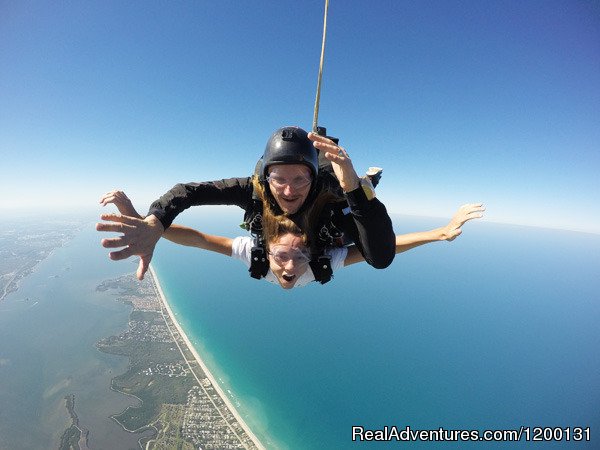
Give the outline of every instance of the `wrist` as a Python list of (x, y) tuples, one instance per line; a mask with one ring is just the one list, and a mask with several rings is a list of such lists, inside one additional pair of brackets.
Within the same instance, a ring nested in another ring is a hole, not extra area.
[(435, 230), (434, 229), (435, 232), (436, 240), (440, 241), (444, 241), (449, 239), (450, 238), (450, 234), (448, 229), (446, 228), (448, 227), (442, 227)]
[(165, 230), (165, 228), (162, 223), (155, 215), (151, 214), (147, 216), (143, 219), (143, 220), (154, 229), (158, 230), (162, 234)]
[(367, 197), (365, 192), (359, 185), (357, 188), (351, 191), (345, 192), (344, 195), (347, 201), (351, 211), (360, 215), (365, 214), (368, 212), (371, 206), (371, 203)]
[(359, 188), (360, 184), (360, 180), (357, 175), (348, 182), (340, 182), (340, 185), (345, 193), (351, 192)]

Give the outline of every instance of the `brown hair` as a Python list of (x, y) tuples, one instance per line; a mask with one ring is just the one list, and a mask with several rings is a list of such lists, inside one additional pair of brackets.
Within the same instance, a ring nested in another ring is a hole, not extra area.
[(286, 234), (292, 234), (301, 238), (304, 245), (308, 246), (308, 241), (307, 234), (303, 232), (297, 224), (287, 217), (281, 215), (277, 216), (271, 214), (267, 216), (263, 216), (263, 235), (265, 239), (266, 248), (270, 250), (270, 245)]
[(263, 236), (268, 249), (269, 243), (288, 233), (294, 234), (302, 237), (304, 243), (309, 247), (317, 241), (318, 233), (316, 226), (319, 221), (321, 213), (325, 205), (329, 203), (343, 201), (344, 199), (327, 190), (321, 190), (313, 200), (311, 205), (302, 213), (293, 220), (285, 214), (276, 214), (273, 210), (273, 206), (271, 202), (264, 186), (255, 174), (252, 181), (255, 192), (261, 200), (263, 205), (262, 219), (263, 227)]

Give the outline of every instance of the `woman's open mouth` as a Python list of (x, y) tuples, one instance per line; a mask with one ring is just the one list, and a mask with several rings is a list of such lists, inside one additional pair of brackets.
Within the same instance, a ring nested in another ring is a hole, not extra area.
[(292, 275), (284, 274), (283, 273), (282, 278), (288, 282), (289, 282), (293, 281), (296, 277), (296, 275)]

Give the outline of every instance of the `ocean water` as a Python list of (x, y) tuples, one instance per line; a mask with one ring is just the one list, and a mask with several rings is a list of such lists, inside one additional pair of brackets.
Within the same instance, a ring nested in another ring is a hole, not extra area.
[[(115, 278), (136, 269), (132, 261), (113, 263), (108, 260), (106, 250), (99, 246), (101, 236), (94, 230), (94, 217), (82, 225), (81, 231), (65, 245), (57, 248), (35, 268), (34, 272), (22, 280), (18, 290), (8, 295), (0, 304), (0, 450), (25, 450), (58, 448), (61, 434), (72, 424), (65, 405), (64, 396), (75, 394), (75, 408), (81, 427), (90, 429), (89, 444), (92, 449), (135, 449), (140, 436), (125, 432), (110, 416), (139, 401), (109, 390), (111, 378), (127, 370), (127, 358), (100, 353), (94, 344), (102, 338), (119, 333), (127, 328), (130, 306), (115, 301), (115, 297), (110, 292), (96, 292), (96, 288), (103, 280)], [(28, 222), (17, 223), (27, 235)], [(46, 219), (32, 217), (30, 221)]]
[[(352, 442), (352, 425), (375, 430), (388, 426), (416, 429), (517, 429), (521, 427), (590, 427), (592, 442), (535, 442), (536, 448), (599, 448), (600, 432), (600, 235), (479, 222), (467, 224), (457, 241), (429, 244), (398, 256), (387, 270), (376, 270), (363, 263), (337, 272), (332, 282), (289, 291), (249, 277), (242, 264), (220, 255), (161, 242), (153, 262), (165, 292), (180, 321), (213, 372), (230, 391), (241, 412), (255, 432), (271, 448), (310, 449), (336, 449), (408, 445), (403, 443)], [(208, 232), (235, 236), (240, 214), (188, 214), (187, 224)], [(393, 217), (397, 233), (431, 229), (443, 224), (443, 220), (398, 217)], [(466, 447), (468, 443), (419, 443), (410, 444), (411, 448)], [(514, 443), (469, 443), (480, 448), (511, 448), (532, 444)]]
[[(229, 390), (242, 415), (270, 448), (309, 449), (347, 449), (364, 447), (463, 448), (469, 444), (352, 442), (352, 425), (376, 430), (388, 426), (416, 429), (508, 429), (528, 427), (590, 427), (592, 442), (472, 443), (477, 448), (510, 448), (528, 445), (546, 448), (597, 448), (600, 437), (600, 235), (482, 223), (470, 223), (454, 243), (434, 243), (397, 256), (390, 269), (376, 270), (363, 263), (336, 272), (333, 282), (289, 291), (249, 277), (243, 264), (220, 255), (160, 242), (153, 262), (163, 288), (184, 329), (225, 389)], [(81, 426), (91, 428), (90, 448), (133, 449), (139, 437), (125, 432), (108, 417), (136, 401), (108, 390), (111, 377), (126, 370), (126, 359), (97, 352), (94, 343), (125, 328), (130, 308), (116, 302), (113, 295), (94, 291), (100, 281), (136, 271), (135, 261), (110, 262), (91, 221), (70, 243), (57, 249), (0, 304), (0, 450), (56, 448), (61, 433), (70, 424), (63, 397), (74, 393)], [(183, 214), (182, 222), (208, 232), (234, 236), (239, 234), (240, 211), (205, 208)], [(439, 227), (444, 220), (393, 217), (398, 233)]]

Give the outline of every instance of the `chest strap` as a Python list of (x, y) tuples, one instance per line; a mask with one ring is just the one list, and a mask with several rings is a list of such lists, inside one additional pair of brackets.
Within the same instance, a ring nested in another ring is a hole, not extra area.
[(310, 266), (316, 281), (322, 284), (329, 282), (333, 277), (333, 272), (330, 255), (326, 254), (326, 247), (335, 247), (341, 240), (343, 234), (333, 223), (332, 218), (333, 212), (331, 206), (326, 205), (320, 215), (317, 226), (319, 231), (314, 246), (311, 250), (311, 257)]
[(253, 240), (253, 245), (251, 249), (251, 253), (249, 273), (252, 278), (260, 279), (266, 276), (269, 270), (269, 266), (263, 234), (262, 217), (262, 202), (254, 196), (250, 206), (247, 210), (245, 216), (244, 227), (251, 233)]

